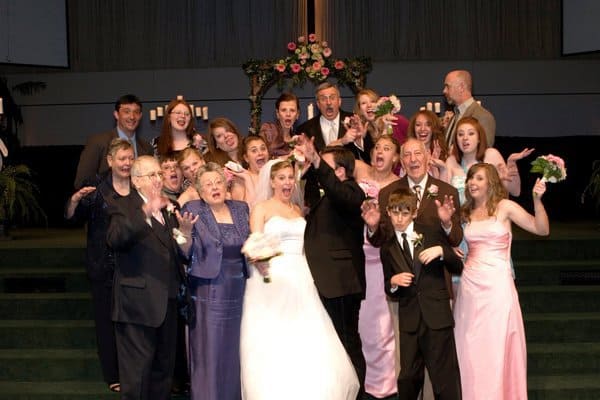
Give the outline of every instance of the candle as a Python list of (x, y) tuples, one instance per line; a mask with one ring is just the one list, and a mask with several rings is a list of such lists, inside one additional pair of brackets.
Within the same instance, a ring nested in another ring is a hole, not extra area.
[(207, 106), (203, 106), (202, 109), (202, 115), (204, 121), (208, 120), (208, 108)]
[(428, 111), (432, 111), (433, 109), (433, 103), (431, 102), (427, 102), (426, 104), (426, 108)]
[(152, 121), (156, 121), (157, 114), (156, 110), (152, 109), (150, 111), (150, 120)]
[(194, 105), (190, 103), (189, 105), (191, 113), (191, 116), (194, 117), (195, 117), (195, 109)]
[(3, 106), (3, 100), (0, 96), (0, 115), (4, 113)]
[(439, 114), (441, 111), (441, 106), (440, 102), (436, 102), (435, 101), (434, 106), (435, 113)]
[(307, 108), (307, 117), (308, 119), (312, 119), (314, 116), (314, 108), (313, 103), (310, 103)]
[(158, 117), (163, 117), (164, 115), (164, 108), (160, 106), (156, 108), (156, 113)]
[(202, 116), (202, 108), (200, 106), (196, 106), (198, 107), (195, 107), (195, 116), (199, 118), (203, 117)]
[(481, 106), (482, 102), (479, 100), (477, 100), (477, 104)]
[(426, 110), (426, 107), (425, 106), (421, 106), (419, 110), (421, 111)]
[(176, 98), (178, 100), (183, 100), (183, 95), (177, 95)]

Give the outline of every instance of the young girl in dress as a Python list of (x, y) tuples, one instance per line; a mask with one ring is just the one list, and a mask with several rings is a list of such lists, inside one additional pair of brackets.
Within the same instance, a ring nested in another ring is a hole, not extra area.
[(510, 267), (510, 252), (512, 237), (511, 226), (512, 222), (530, 232), (540, 235), (549, 235), (549, 220), (541, 200), (546, 188), (545, 183), (537, 179), (533, 188), (534, 215), (530, 214), (515, 202), (507, 199), (507, 194), (495, 166), (485, 163), (472, 165), (467, 174), (466, 187), (466, 202), (462, 208), (462, 213), (465, 223), (464, 236), (469, 248), (454, 308), (456, 346), (461, 376), (463, 400), (475, 399), (527, 399), (526, 346), (523, 322), (518, 297)]

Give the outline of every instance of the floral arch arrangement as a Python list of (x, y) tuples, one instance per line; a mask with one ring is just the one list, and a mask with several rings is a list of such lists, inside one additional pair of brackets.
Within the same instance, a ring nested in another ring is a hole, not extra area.
[(349, 58), (344, 59), (332, 57), (332, 50), (325, 41), (318, 41), (315, 34), (310, 34), (307, 38), (300, 36), (297, 41), (288, 43), (287, 48), (290, 54), (285, 58), (274, 60), (248, 60), (242, 67), (245, 73), (250, 79), (251, 92), (249, 98), (251, 105), (251, 133), (258, 133), (261, 121), (262, 107), (262, 98), (275, 83), (281, 91), (287, 82), (293, 86), (302, 86), (308, 81), (318, 84), (329, 78), (335, 78), (339, 86), (347, 86), (354, 94), (366, 86), (366, 76), (372, 69), (371, 59), (367, 57)]

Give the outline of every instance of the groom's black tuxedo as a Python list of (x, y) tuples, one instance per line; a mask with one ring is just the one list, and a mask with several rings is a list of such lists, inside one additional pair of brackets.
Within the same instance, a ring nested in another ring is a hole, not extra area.
[[(423, 385), (425, 365), (429, 372), (436, 399), (461, 399), (460, 377), (453, 333), (454, 322), (450, 308), (449, 297), (444, 276), (444, 269), (457, 274), (461, 273), (463, 264), (448, 244), (446, 236), (436, 227), (414, 223), (414, 232), (424, 235), (422, 243), (414, 246), (414, 256), (412, 261), (404, 252), (395, 234), (382, 245), (380, 252), (384, 273), (384, 286), (387, 294), (398, 299), (399, 305), (399, 315), (401, 370), (398, 380), (398, 391), (400, 399), (416, 399)], [(422, 250), (435, 246), (441, 246), (443, 250), (443, 258), (437, 258), (424, 266), (418, 258)], [(412, 284), (407, 287), (398, 287), (392, 291), (390, 280), (393, 276), (403, 272), (409, 272), (415, 274)]]
[(341, 182), (331, 167), (321, 160), (319, 167), (314, 170), (314, 174), (324, 191), (324, 195), (312, 206), (307, 218), (304, 240), (306, 258), (321, 299), (348, 354), (356, 370), (361, 386), (358, 399), (362, 396), (366, 368), (358, 328), (358, 316), (361, 302), (365, 294), (365, 280), (363, 242), (364, 223), (361, 217), (361, 205), (366, 196), (353, 178)]

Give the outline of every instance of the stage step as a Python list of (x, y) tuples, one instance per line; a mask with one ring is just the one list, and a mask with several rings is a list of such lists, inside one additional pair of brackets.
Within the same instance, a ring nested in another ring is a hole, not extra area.
[(81, 265), (76, 268), (70, 267), (41, 268), (37, 267), (29, 268), (19, 267), (21, 268), (12, 267), (0, 268), (0, 292), (8, 293), (25, 292), (88, 292), (90, 286), (85, 269)]
[(120, 395), (109, 391), (105, 383), (98, 381), (48, 381), (36, 382), (20, 380), (21, 381), (12, 381), (0, 382), (0, 400), (117, 400)]
[(8, 319), (55, 319), (59, 320), (70, 319), (93, 319), (93, 314), (90, 293), (84, 292), (75, 292), (73, 293), (0, 293), (0, 315)]
[(79, 349), (90, 348), (95, 349), (96, 346), (94, 324), (93, 320), (46, 320), (42, 319), (34, 320), (8, 320), (0, 319), (0, 349), (17, 349), (50, 348)]
[(530, 260), (514, 259), (514, 264), (517, 286), (521, 287), (529, 285), (553, 285), (566, 284), (561, 273), (578, 271), (587, 272), (600, 272), (600, 258), (594, 258), (590, 259), (564, 259), (546, 260), (542, 261), (538, 260)]
[(65, 381), (74, 380), (97, 381), (102, 374), (95, 348), (81, 349), (57, 349), (37, 348), (35, 349), (8, 349), (0, 350), (0, 374), (2, 380), (49, 381)]
[(600, 371), (600, 342), (575, 342), (573, 343), (531, 343), (527, 344), (528, 362), (527, 367), (529, 376), (539, 376), (543, 374), (551, 375), (585, 373), (592, 371)]
[(528, 400), (598, 400), (600, 391), (600, 373), (589, 373), (587, 374), (544, 375), (538, 376), (528, 376)]
[(591, 313), (530, 313), (524, 314), (525, 331), (528, 343), (540, 343), (555, 342), (559, 343), (590, 342), (600, 342), (600, 312), (593, 312)]
[(598, 299), (600, 298), (600, 285), (586, 286), (574, 286), (547, 285), (543, 286), (523, 286), (518, 289), (520, 303), (523, 314), (536, 313), (553, 313), (596, 312), (600, 311)]

